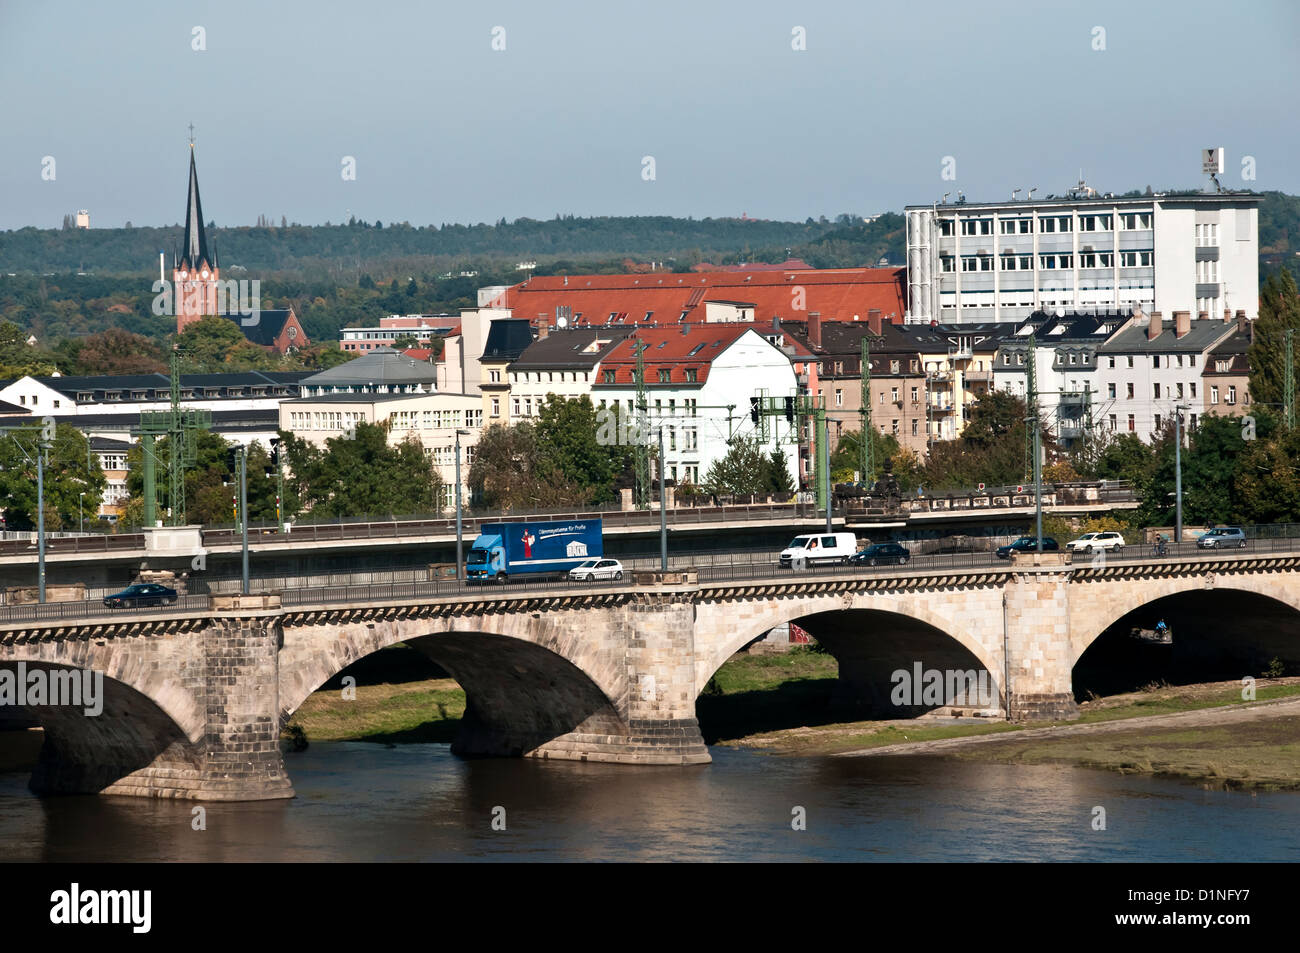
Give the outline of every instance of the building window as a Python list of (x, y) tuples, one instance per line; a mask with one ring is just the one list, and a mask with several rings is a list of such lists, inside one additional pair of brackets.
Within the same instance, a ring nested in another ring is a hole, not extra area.
[(1109, 414), (1109, 428), (1112, 433), (1116, 432), (1117, 428), (1117, 416), (1114, 414)]
[(1116, 399), (1116, 383), (1112, 382), (1107, 384), (1108, 390), (1108, 399)]
[(603, 377), (604, 383), (609, 384), (615, 383), (615, 376), (616, 372), (613, 370), (605, 370), (603, 373)]
[(1236, 403), (1236, 389), (1235, 385), (1230, 385), (1227, 390), (1226, 404), (1233, 405)]
[(1154, 399), (1159, 399), (1161, 395), (1161, 386), (1159, 382), (1153, 383), (1154, 393)]
[(685, 378), (686, 382), (691, 383), (697, 382), (697, 369), (693, 368), (688, 368), (685, 372)]
[(658, 383), (669, 383), (671, 379), (671, 369), (659, 369), (658, 374)]
[(1133, 414), (1129, 414), (1127, 418), (1129, 432), (1136, 432), (1135, 421), (1135, 417)]
[(919, 401), (918, 390), (918, 386), (913, 386), (911, 389), (911, 399), (912, 403), (916, 403)]
[(1158, 432), (1161, 428), (1161, 416), (1159, 413), (1155, 413), (1153, 418), (1154, 422), (1154, 429)]
[(1134, 383), (1130, 382), (1126, 386), (1127, 389), (1126, 398), (1130, 400), (1135, 398), (1135, 387)]
[(500, 399), (495, 397), (491, 399), (491, 416), (497, 419), (500, 415)]

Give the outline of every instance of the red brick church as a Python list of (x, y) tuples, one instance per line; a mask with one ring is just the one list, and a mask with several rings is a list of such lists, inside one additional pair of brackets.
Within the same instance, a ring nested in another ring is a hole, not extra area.
[(219, 314), (236, 322), (247, 339), (269, 350), (282, 354), (306, 346), (310, 343), (293, 309), (261, 309), (255, 322), (246, 323), (239, 311), (236, 289), (238, 284), (228, 280), (222, 283), (215, 247), (208, 244), (201, 207), (193, 147), (191, 143), (188, 196), (183, 243), (174, 259), (173, 276), (178, 333), (205, 316)]

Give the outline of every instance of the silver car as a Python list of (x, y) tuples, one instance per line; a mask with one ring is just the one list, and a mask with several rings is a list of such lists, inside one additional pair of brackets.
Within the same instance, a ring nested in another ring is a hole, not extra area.
[(1198, 549), (1245, 548), (1247, 541), (1243, 530), (1239, 527), (1229, 527), (1225, 526), (1212, 529), (1203, 534), (1197, 541)]

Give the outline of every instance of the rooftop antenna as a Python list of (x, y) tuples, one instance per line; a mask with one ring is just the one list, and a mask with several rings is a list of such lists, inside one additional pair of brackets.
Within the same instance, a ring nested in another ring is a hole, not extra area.
[(1019, 188), (1017, 188), (1012, 191), (1012, 201), (1016, 201), (1018, 193), (1022, 190)]
[(194, 134), (194, 125), (192, 122), (188, 125), (189, 135), (189, 143), (192, 149), (195, 143)]
[(1027, 201), (1032, 200), (1032, 196), (1034, 192), (1038, 190), (1037, 187), (1031, 187), (1027, 194)]

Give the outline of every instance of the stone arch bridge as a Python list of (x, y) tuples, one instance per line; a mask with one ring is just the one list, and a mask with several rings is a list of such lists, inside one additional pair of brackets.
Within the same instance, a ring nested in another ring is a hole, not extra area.
[[(840, 660), (837, 699), (889, 711), (892, 672), (922, 665), (927, 669), (986, 673), (995, 690), (991, 715), (1023, 720), (1069, 718), (1074, 712), (1072, 668), (1102, 634), (1157, 605), (1175, 611), (1184, 600), (1198, 616), (1219, 606), (1225, 618), (1269, 618), (1252, 657), (1300, 661), (1300, 550), (1266, 555), (1208, 555), (1155, 563), (1003, 565), (918, 573), (916, 568), (789, 574), (742, 581), (699, 582), (694, 573), (643, 574), (618, 588), (580, 587), (331, 602), (300, 589), (288, 606), (277, 596), (213, 596), (209, 609), (108, 614), (73, 621), (0, 622), (0, 670), (89, 670), (104, 674), (103, 711), (91, 717), (75, 706), (32, 706), (46, 737), (31, 786), (41, 793), (85, 792), (219, 800), (250, 800), (293, 796), (277, 740), (282, 726), (309, 695), (342, 669), (372, 652), (403, 641), (446, 668), (466, 689), (467, 707), (453, 751), (465, 755), (514, 755), (649, 765), (706, 763), (710, 758), (695, 717), (695, 699), (725, 660), (773, 627), (797, 619)], [(973, 709), (950, 693), (942, 703)]]

